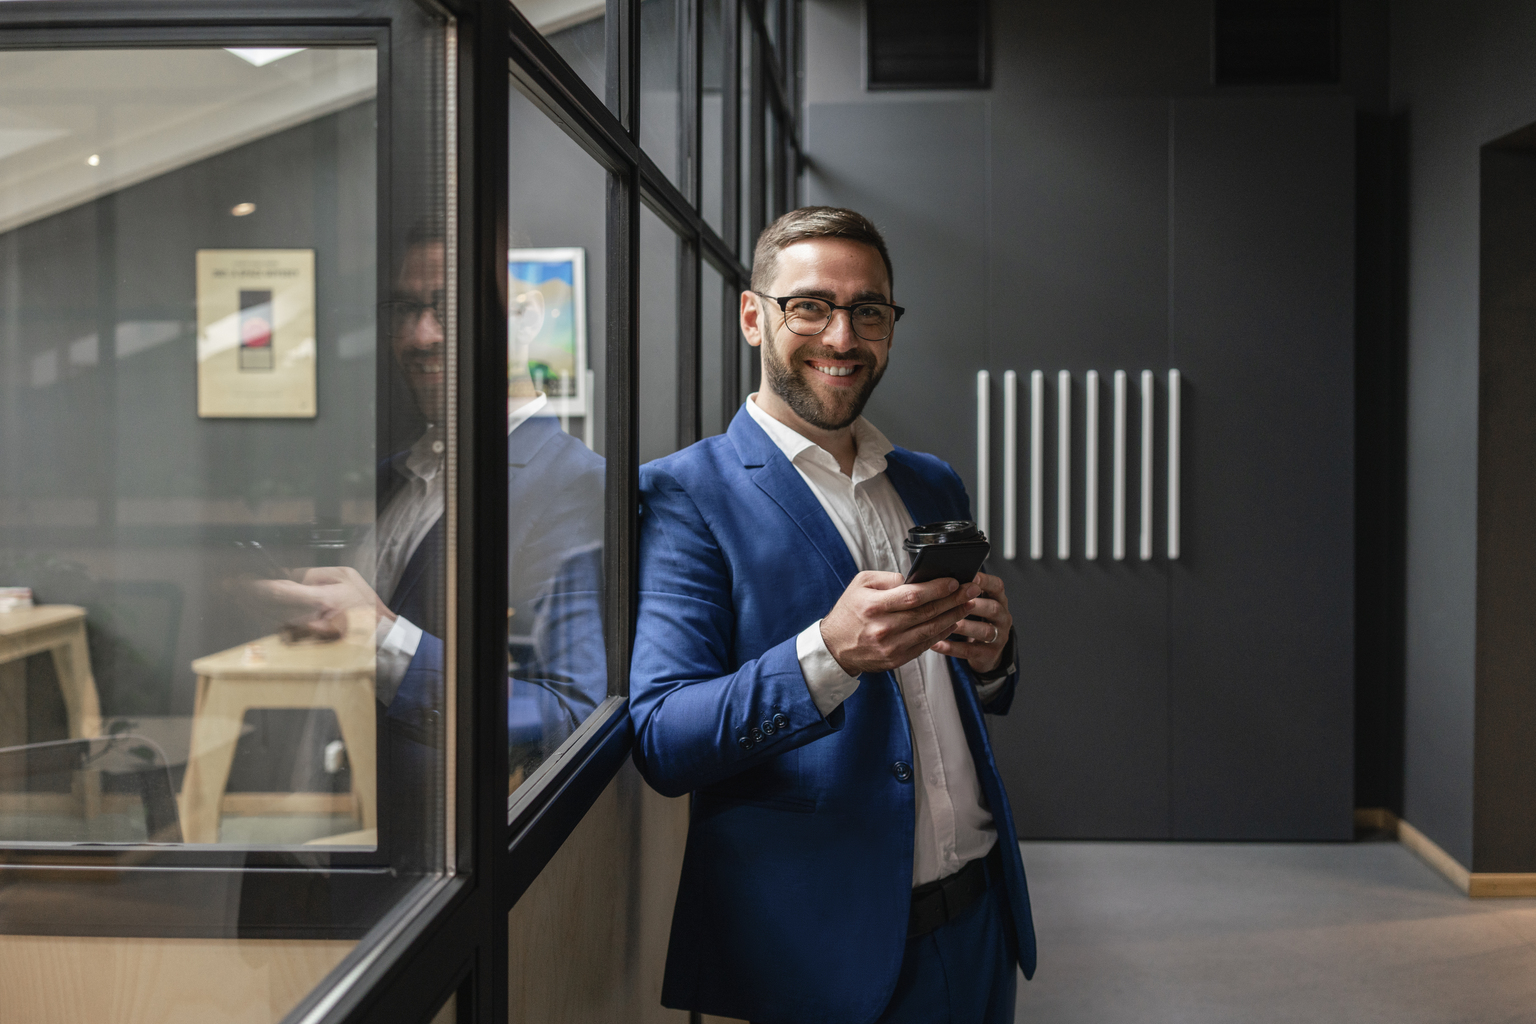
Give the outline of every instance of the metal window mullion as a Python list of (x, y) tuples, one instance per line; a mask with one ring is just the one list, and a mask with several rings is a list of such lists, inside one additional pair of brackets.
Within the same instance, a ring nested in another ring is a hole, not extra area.
[(696, 242), (684, 236), (679, 236), (678, 255), (678, 305), (677, 382), (678, 392), (676, 446), (680, 449), (692, 444), (702, 436), (701, 402), (701, 340), (699, 335), (701, 312), (699, 249)]
[(722, 277), (722, 336), (714, 341), (722, 346), (722, 384), (721, 395), (723, 424), (728, 426), (745, 397), (740, 393), (740, 358), (741, 342), (738, 323), (739, 294), (744, 288), (743, 281), (725, 273)]
[(638, 493), (638, 429), (637, 416), (639, 221), (640, 191), (635, 170), (609, 173), (607, 203), (606, 350), (605, 401), (606, 411), (605, 449), (607, 460), (608, 499), (605, 511), (604, 586), (604, 630), (608, 640), (609, 693), (626, 697), (637, 599)]
[(608, 108), (613, 111), (631, 139), (638, 139), (640, 116), (640, 0), (606, 0), (605, 70), (605, 98)]

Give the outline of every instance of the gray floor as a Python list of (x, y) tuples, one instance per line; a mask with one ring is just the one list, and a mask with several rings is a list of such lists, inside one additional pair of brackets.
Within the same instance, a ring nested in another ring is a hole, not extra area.
[(1018, 1024), (1277, 1024), (1281, 1022), (1347, 1022), (1351, 1024), (1507, 1024), (1536, 1021), (1536, 899), (1467, 899), (1402, 846), (1392, 842), (1319, 845), (1077, 843), (1021, 843), (1032, 894), (1039, 948), (1038, 974), (1020, 987)]

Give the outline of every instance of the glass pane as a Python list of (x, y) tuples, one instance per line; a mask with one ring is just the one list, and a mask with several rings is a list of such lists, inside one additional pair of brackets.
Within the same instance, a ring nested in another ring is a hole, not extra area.
[[(723, 278), (708, 260), (700, 260), (700, 374), (701, 418), (702, 436), (710, 436), (723, 432), (726, 426), (724, 407), (724, 353), (727, 342), (735, 339), (733, 308), (727, 306)], [(731, 337), (726, 334), (727, 326), (731, 327)]]
[(544, 36), (599, 99), (605, 99), (605, 17), (606, 3), (600, 0), (515, 0), (514, 5)]
[(700, 149), (701, 171), (700, 207), (703, 218), (718, 234), (722, 229), (724, 212), (723, 175), (725, 155), (724, 128), (725, 40), (722, 12), (724, 0), (701, 0), (702, 38)]
[(680, 80), (681, 24), (678, 0), (640, 0), (641, 57), (640, 138), (641, 146), (665, 175), (682, 189), (683, 156), (680, 152), (681, 97)]
[[(440, 870), (445, 856), (445, 650), (451, 648), (443, 495), (456, 455), (444, 380), (455, 359), (447, 241), (443, 39), (434, 21), (403, 16), (394, 25), (388, 131), (380, 131), (379, 60), (370, 46), (0, 51), (0, 502), (0, 614), (0, 856), (12, 869), (0, 891), (0, 928), (25, 960), (28, 934), (53, 938), (33, 954), (99, 978), (112, 962), (142, 964), (134, 986), (85, 986), (72, 1013), (87, 1020), (135, 1017), (278, 1020), (337, 965), (411, 884)], [(57, 1009), (58, 986), (28, 991), (8, 972), (0, 987), (17, 1019), (55, 1019), (24, 1009), (34, 997)], [(176, 935), (175, 971), (154, 970), (144, 937)], [(93, 875), (34, 868), (88, 859)], [(380, 194), (382, 148), (395, 186)], [(380, 231), (381, 204), (396, 230)]]
[[(355, 845), (374, 846), (374, 601), (378, 560), (362, 549), (376, 519), (375, 56), (371, 49), (307, 50), (265, 63), (218, 49), (0, 54), (5, 116), (33, 127), (0, 166), (0, 267), (7, 284), (0, 350), (10, 368), (0, 422), (0, 586), (30, 587), (33, 606), (0, 617), (0, 632), (44, 644), (51, 631), (71, 639), (69, 653), (10, 665), (10, 744), (35, 744), (100, 734), (138, 737), (138, 746), (79, 750), (80, 769), (60, 776), (59, 750), (26, 758), (9, 787), (24, 792), (87, 793), (76, 805), (33, 802), (37, 810), (0, 817), (0, 838), (140, 842), (151, 836), (143, 785), (160, 786), (164, 772), (181, 792), (178, 837), (192, 843), (290, 845), (357, 832)], [(264, 679), (307, 674), (309, 690), (286, 702), (254, 693)], [(118, 764), (130, 750), (155, 767), (153, 784)], [(352, 589), (336, 602), (313, 606), (320, 585)]]
[(639, 457), (642, 464), (670, 453), (677, 449), (679, 399), (678, 374), (678, 262), (682, 244), (676, 233), (648, 208), (642, 205), (640, 223), (638, 395)]
[(525, 782), (607, 695), (607, 673), (601, 614), (602, 558), (605, 475), (602, 451), (605, 296), (606, 171), (515, 88), (510, 101), (508, 436), (509, 523), (508, 610), (510, 790)]

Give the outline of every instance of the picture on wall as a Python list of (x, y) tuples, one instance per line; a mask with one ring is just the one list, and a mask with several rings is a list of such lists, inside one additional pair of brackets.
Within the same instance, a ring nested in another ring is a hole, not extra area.
[(260, 249), (256, 250), (197, 250), (196, 275), (198, 416), (206, 418), (307, 418), (316, 416), (315, 260), (313, 250)]
[(542, 392), (548, 396), (545, 415), (587, 416), (586, 372), (587, 350), (584, 248), (513, 249), (509, 251), (508, 398)]

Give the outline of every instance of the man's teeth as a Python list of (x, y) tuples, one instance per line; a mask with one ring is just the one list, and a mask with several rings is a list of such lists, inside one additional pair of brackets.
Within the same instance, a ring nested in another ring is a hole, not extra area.
[(820, 372), (831, 376), (840, 377), (852, 374), (857, 367), (848, 367), (814, 366), (813, 368)]

